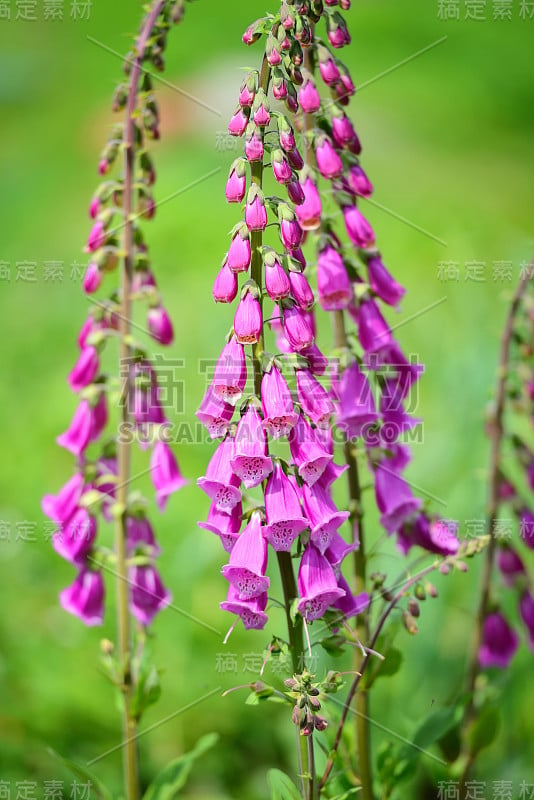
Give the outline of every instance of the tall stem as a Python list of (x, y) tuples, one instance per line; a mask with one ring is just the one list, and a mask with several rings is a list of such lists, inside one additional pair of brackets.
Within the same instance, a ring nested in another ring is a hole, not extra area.
[[(122, 670), (123, 720), (123, 764), (125, 789), (127, 800), (139, 800), (138, 754), (137, 743), (137, 721), (131, 713), (132, 690), (131, 659), (132, 646), (129, 607), (129, 593), (127, 567), (126, 534), (128, 487), (131, 473), (131, 447), (127, 436), (119, 437), (118, 446), (118, 472), (117, 503), (121, 512), (116, 521), (115, 539), (116, 563), (117, 618), (119, 662)], [(131, 66), (127, 104), (124, 140), (124, 191), (123, 202), (124, 222), (123, 243), (124, 255), (121, 273), (120, 339), (119, 364), (120, 373), (124, 380), (121, 410), (121, 428), (127, 430), (130, 420), (130, 389), (131, 349), (128, 343), (131, 330), (131, 290), (134, 262), (133, 227), (132, 217), (135, 164), (135, 115), (139, 82), (147, 41), (157, 19), (165, 4), (163, 0), (155, 3), (143, 23), (136, 47), (136, 56)]]
[[(349, 495), (349, 508), (351, 516), (353, 542), (358, 544), (358, 548), (354, 553), (355, 590), (357, 594), (366, 591), (366, 549), (361, 502), (361, 491), (358, 464), (351, 441), (347, 440), (344, 446), (345, 460), (348, 466), (347, 475)], [(373, 800), (370, 724), (370, 707), (369, 694), (364, 684), (354, 697), (355, 722), (358, 757), (358, 768), (361, 784), (361, 800)], [(336, 348), (343, 349), (348, 348), (344, 311), (334, 311), (332, 316), (335, 344)], [(361, 622), (357, 625), (356, 632), (358, 638), (366, 643), (369, 641), (369, 615), (367, 609), (360, 616)], [(366, 658), (355, 652), (355, 670), (361, 673)]]
[[(297, 590), (291, 556), (286, 552), (276, 552), (281, 577), (288, 632), (289, 648), (291, 654), (293, 673), (302, 672), (303, 636), (302, 621), (300, 617), (292, 618), (291, 609), (293, 601), (297, 596)], [(297, 758), (300, 770), (302, 792), (304, 800), (315, 800), (315, 780), (313, 758), (310, 763), (310, 748), (313, 756), (313, 734), (309, 737), (301, 736), (297, 728)], [(260, 289), (260, 306), (263, 312), (262, 296), (263, 278), (263, 258), (261, 250), (263, 238), (262, 231), (251, 231), (251, 277)], [(254, 392), (259, 397), (261, 393), (262, 371), (262, 359), (264, 348), (264, 336), (262, 331), (259, 341), (252, 348), (252, 354), (254, 385)], [(263, 57), (258, 86), (267, 94), (269, 87), (271, 72), (266, 56)], [(251, 181), (261, 189), (263, 185), (263, 160), (251, 162)]]
[[(493, 567), (497, 542), (493, 533), (498, 519), (500, 504), (500, 466), (502, 442), (504, 433), (504, 415), (506, 400), (506, 387), (509, 369), (510, 350), (513, 336), (515, 321), (522, 300), (532, 276), (532, 265), (524, 273), (517, 287), (510, 306), (502, 335), (500, 353), (494, 412), (491, 419), (489, 432), (490, 442), (489, 486), (487, 517), (487, 528), (490, 539), (484, 562), (481, 581), (481, 593), (476, 617), (475, 630), (471, 643), (471, 647), (466, 676), (466, 691), (469, 696), (463, 723), (464, 730), (474, 718), (475, 710), (475, 701), (474, 697), (477, 678), (480, 672), (478, 653), (482, 643), (484, 622), (489, 610)], [(464, 796), (466, 783), (473, 764), (472, 760), (466, 753), (466, 764), (460, 783), (460, 797)]]

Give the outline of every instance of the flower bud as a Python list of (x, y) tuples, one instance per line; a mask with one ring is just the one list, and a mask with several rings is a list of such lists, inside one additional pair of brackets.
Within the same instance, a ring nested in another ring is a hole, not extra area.
[(240, 223), (236, 228), (227, 255), (227, 263), (230, 270), (235, 273), (246, 272), (249, 267), (251, 259), (251, 250), (249, 232), (246, 224)]
[(248, 106), (246, 107), (251, 107), (253, 103), (256, 91), (256, 72), (251, 72), (242, 84), (238, 100), (241, 107)]
[(262, 161), (264, 152), (264, 148), (261, 133), (260, 136), (254, 123), (250, 123), (247, 128), (247, 133), (244, 148), (246, 157), (249, 162), (258, 161)]
[(316, 144), (315, 152), (317, 163), (317, 167), (322, 176), (326, 179), (331, 179), (340, 175), (343, 170), (343, 163), (339, 155), (334, 148), (330, 140), (326, 137), (321, 137)]
[(271, 152), (271, 162), (274, 176), (278, 183), (283, 184), (287, 184), (292, 178), (293, 173), (290, 165), (282, 150), (278, 148)]
[(243, 108), (238, 107), (231, 119), (228, 125), (228, 131), (233, 136), (242, 136), (246, 129), (248, 124), (248, 117)]
[(247, 197), (247, 201), (245, 209), (245, 222), (249, 231), (264, 230), (267, 224), (267, 211), (265, 205), (263, 193), (254, 185), (250, 187)]
[(86, 270), (83, 280), (83, 286), (84, 290), (87, 294), (91, 294), (97, 291), (101, 284), (103, 279), (103, 274), (98, 267), (96, 263), (90, 262)]
[(231, 303), (236, 297), (238, 289), (238, 281), (236, 275), (228, 266), (227, 260), (225, 261), (218, 274), (214, 282), (212, 293), (215, 302), (224, 303)]
[(225, 190), (225, 194), (227, 202), (232, 203), (240, 203), (243, 201), (246, 189), (246, 164), (244, 159), (240, 158), (235, 161), (231, 167)]
[(320, 97), (312, 78), (308, 77), (300, 88), (298, 94), (299, 103), (304, 113), (314, 113), (320, 109)]
[(168, 315), (162, 305), (149, 309), (147, 320), (148, 331), (154, 340), (163, 345), (170, 345), (174, 337), (172, 324)]
[(242, 344), (254, 344), (258, 342), (262, 331), (262, 317), (260, 305), (258, 299), (253, 296), (252, 292), (247, 292), (238, 305), (234, 319), (234, 331), (237, 341)]

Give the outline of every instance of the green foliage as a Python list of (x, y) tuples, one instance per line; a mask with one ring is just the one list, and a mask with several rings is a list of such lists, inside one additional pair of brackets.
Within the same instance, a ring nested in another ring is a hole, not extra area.
[(277, 769), (271, 769), (268, 773), (268, 779), (271, 790), (271, 800), (301, 800), (301, 794), (295, 785), (286, 774)]
[(218, 733), (212, 733), (204, 736), (199, 740), (193, 750), (179, 757), (165, 767), (162, 771), (150, 785), (144, 795), (142, 800), (174, 800), (185, 785), (195, 762), (211, 748), (215, 745), (219, 738)]
[(113, 795), (93, 773), (85, 767), (71, 760), (60, 755), (50, 748), (47, 750), (62, 766), (76, 778), (80, 779), (86, 784), (91, 786), (92, 793), (100, 800), (112, 800)]

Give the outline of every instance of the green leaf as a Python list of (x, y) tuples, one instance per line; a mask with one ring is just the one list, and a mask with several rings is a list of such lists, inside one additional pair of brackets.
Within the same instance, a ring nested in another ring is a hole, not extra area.
[(450, 707), (439, 709), (431, 713), (423, 722), (416, 732), (413, 739), (414, 744), (423, 749), (427, 748), (444, 737), (459, 721), (462, 710), (461, 706), (455, 705)]
[(394, 647), (390, 647), (386, 652), (384, 660), (379, 662), (373, 671), (368, 681), (368, 688), (378, 677), (393, 676), (398, 672), (402, 665), (404, 656), (401, 651)]
[(341, 795), (337, 795), (331, 800), (346, 800), (350, 797), (359, 792), (360, 792), (362, 787), (358, 786), (359, 787), (353, 787), (348, 790)]
[(74, 776), (82, 780), (86, 784), (90, 783), (93, 794), (101, 800), (112, 800), (112, 794), (87, 768), (62, 756), (52, 749), (48, 747), (48, 752)]
[(494, 740), (497, 734), (500, 724), (500, 715), (498, 709), (494, 706), (486, 706), (481, 711), (477, 718), (469, 729), (467, 734), (467, 738), (472, 756), (476, 756), (481, 750), (489, 746)]
[(300, 792), (295, 785), (287, 775), (279, 770), (275, 769), (271, 769), (268, 773), (268, 779), (271, 790), (271, 800), (302, 800)]
[(215, 745), (219, 737), (217, 733), (211, 733), (200, 738), (193, 750), (177, 758), (165, 767), (150, 785), (143, 796), (143, 800), (173, 800), (178, 796), (178, 792), (183, 788), (190, 774), (194, 761)]

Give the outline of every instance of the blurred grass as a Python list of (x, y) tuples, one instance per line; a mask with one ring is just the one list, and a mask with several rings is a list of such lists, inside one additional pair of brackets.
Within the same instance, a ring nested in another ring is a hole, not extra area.
[[(11, 281), (0, 281), (2, 368), (0, 399), (4, 456), (0, 463), (0, 519), (12, 525), (28, 520), (38, 524), (37, 543), (1, 540), (0, 623), (0, 780), (63, 778), (46, 751), (46, 746), (84, 762), (118, 743), (118, 722), (112, 692), (96, 666), (100, 636), (113, 636), (112, 601), (103, 631), (87, 630), (57, 608), (57, 594), (73, 574), (43, 539), (40, 496), (58, 489), (73, 467), (69, 456), (54, 445), (55, 436), (65, 428), (76, 405), (64, 382), (76, 354), (75, 337), (88, 307), (77, 282), (68, 279), (70, 263), (84, 261), (81, 249), (87, 234), (86, 205), (97, 182), (95, 164), (110, 121), (109, 99), (121, 70), (118, 58), (87, 40), (88, 35), (123, 54), (138, 23), (140, 2), (94, 3), (90, 21), (46, 23), (0, 21), (0, 100), (2, 108), (1, 260), (11, 264)], [(375, 200), (394, 214), (368, 206), (387, 265), (408, 290), (401, 316), (395, 317), (402, 346), (428, 365), (420, 387), (420, 415), (424, 417), (424, 443), (415, 447), (412, 480), (446, 501), (446, 516), (462, 521), (483, 517), (487, 450), (483, 429), (484, 410), (492, 392), (499, 332), (512, 286), (492, 280), (492, 262), (511, 261), (515, 280), (534, 250), (532, 216), (533, 193), (531, 44), (534, 21), (445, 23), (437, 19), (437, 3), (415, 0), (410, 5), (360, 0), (347, 16), (354, 44), (341, 55), (361, 85), (446, 35), (447, 40), (362, 89), (351, 108), (364, 147), (363, 162), (376, 187)], [(206, 0), (188, 7), (185, 26), (171, 34), (166, 78), (221, 110), (219, 117), (165, 87), (159, 93), (164, 111), (163, 142), (155, 148), (160, 199), (215, 169), (221, 171), (161, 207), (147, 234), (164, 301), (175, 317), (176, 341), (170, 352), (189, 366), (184, 421), (192, 421), (204, 387), (198, 359), (216, 357), (231, 317), (229, 309), (213, 307), (209, 290), (237, 212), (224, 204), (224, 177), (234, 154), (216, 148), (217, 131), (223, 131), (240, 81), (239, 64), (256, 65), (258, 50), (240, 45), (241, 30), (265, 10), (266, 3)], [(177, 716), (142, 740), (144, 780), (207, 730), (219, 730), (223, 736), (194, 779), (194, 797), (265, 798), (265, 771), (270, 764), (291, 765), (292, 737), (278, 708), (245, 708), (241, 692), (217, 697)], [(380, 681), (372, 711), (377, 720), (405, 737), (432, 706), (444, 704), (460, 689), (479, 570), (473, 566), (468, 575), (439, 579), (440, 600), (425, 606), (418, 637), (401, 636), (406, 665), (394, 682)], [(195, 526), (208, 507), (193, 481), (203, 471), (212, 448), (184, 443), (177, 452), (190, 482), (156, 524), (165, 554), (160, 566), (178, 607), (225, 632), (229, 621), (217, 607), (225, 589), (218, 572), (223, 559), (217, 541)], [(261, 652), (267, 634), (234, 632), (228, 648), (239, 656), (239, 674), (216, 672), (217, 654), (224, 651), (220, 638), (169, 609), (155, 624), (156, 661), (165, 666), (163, 699), (145, 717), (149, 726), (218, 686), (226, 687), (252, 679), (243, 669), (243, 654)], [(534, 698), (529, 680), (530, 656), (523, 648), (506, 676), (502, 735), (480, 763), (484, 780), (534, 781), (526, 745), (533, 726), (524, 713)], [(116, 753), (96, 765), (95, 770), (116, 789), (120, 783), (119, 759)], [(396, 574), (402, 566), (389, 543), (381, 544), (375, 566)], [(42, 280), (44, 260), (65, 262), (66, 279), (53, 285)], [(37, 261), (39, 280), (34, 284), (15, 280), (16, 261)], [(474, 260), (486, 263), (485, 283), (465, 281), (465, 263)], [(459, 282), (438, 280), (440, 261), (459, 262)], [(447, 243), (446, 247), (397, 219), (398, 215)], [(445, 301), (423, 315), (418, 312), (445, 297)], [(375, 728), (376, 746), (389, 736)], [(282, 629), (275, 613), (271, 629)]]

